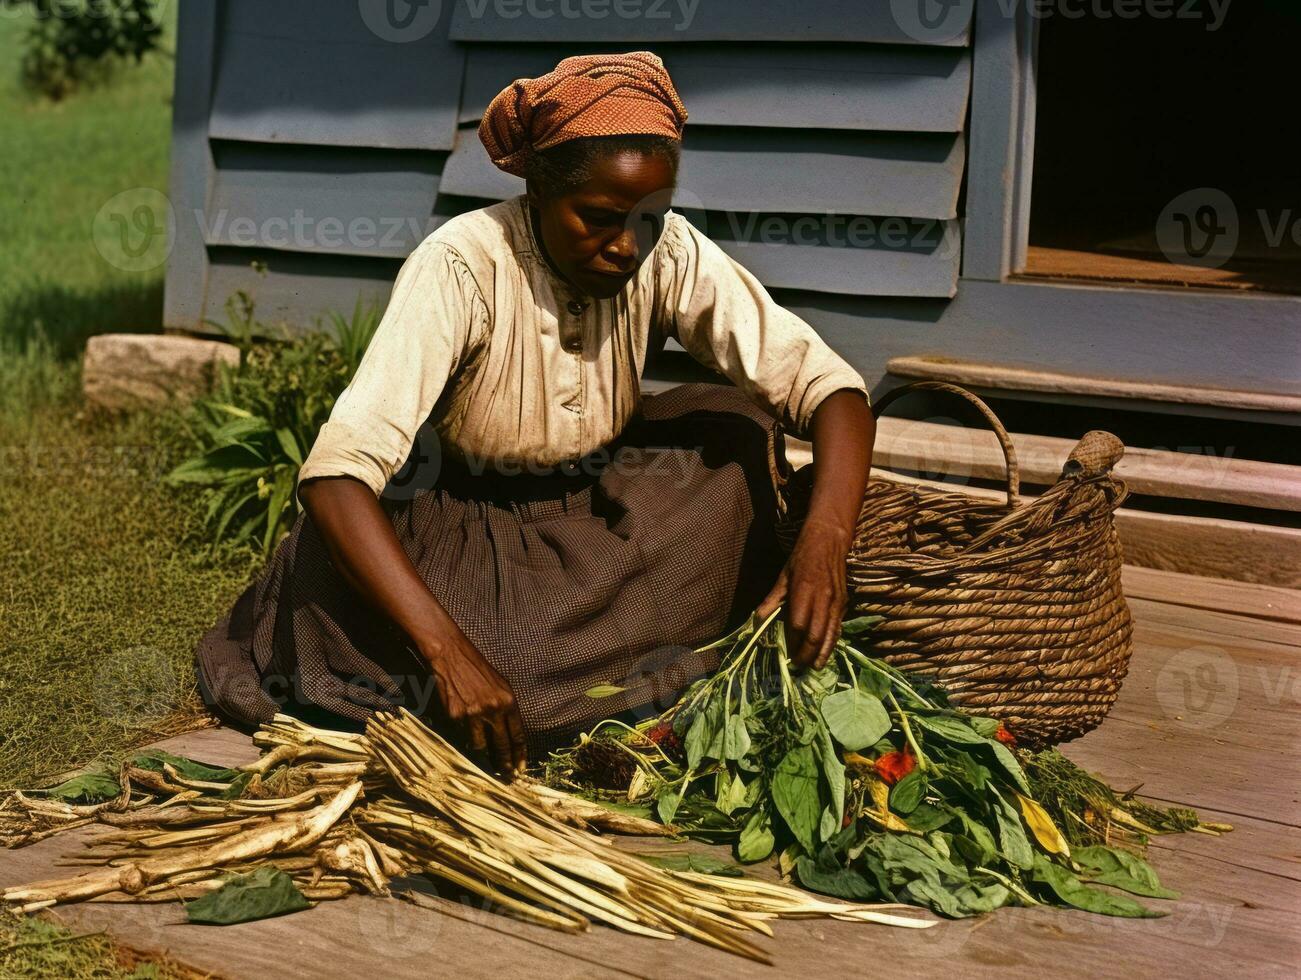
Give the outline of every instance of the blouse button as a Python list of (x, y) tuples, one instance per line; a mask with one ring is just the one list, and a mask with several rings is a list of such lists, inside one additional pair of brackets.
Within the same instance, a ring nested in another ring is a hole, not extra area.
[(563, 346), (566, 351), (573, 353), (581, 352), (582, 348), (582, 341), (580, 336), (575, 336), (564, 339)]
[(575, 316), (579, 316), (586, 310), (586, 305), (578, 300), (572, 298), (567, 304), (567, 308), (569, 313)]

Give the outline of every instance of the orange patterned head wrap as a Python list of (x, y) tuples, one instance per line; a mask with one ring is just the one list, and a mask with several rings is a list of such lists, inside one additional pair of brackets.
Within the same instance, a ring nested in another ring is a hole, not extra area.
[(590, 55), (565, 58), (552, 71), (535, 79), (518, 79), (493, 98), (481, 121), (478, 134), (495, 166), (505, 171), (522, 177), (530, 155), (573, 139), (587, 137), (629, 135), (657, 135), (680, 139), (688, 115), (659, 56), (644, 51), (618, 55)]

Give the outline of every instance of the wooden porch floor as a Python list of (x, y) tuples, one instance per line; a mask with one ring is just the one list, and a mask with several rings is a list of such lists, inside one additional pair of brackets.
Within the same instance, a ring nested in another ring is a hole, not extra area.
[[(1197, 806), (1208, 819), (1233, 823), (1237, 831), (1219, 839), (1194, 834), (1158, 840), (1150, 856), (1165, 883), (1183, 893), (1161, 920), (1124, 920), (1046, 909), (1011, 909), (918, 932), (842, 923), (777, 923), (777, 940), (766, 942), (776, 967), (764, 968), (683, 940), (668, 942), (631, 938), (600, 927), (583, 936), (565, 936), (439, 898), (446, 915), (390, 900), (350, 898), (286, 918), (225, 928), (187, 926), (176, 905), (81, 905), (59, 912), (76, 929), (104, 929), (138, 950), (164, 950), (188, 965), (225, 977), (548, 977), (690, 977), (823, 975), (917, 976), (927, 974), (1026, 976), (1055, 970), (1075, 975), (1295, 977), (1301, 969), (1301, 843), (1298, 833), (1298, 791), (1301, 787), (1301, 593), (1127, 568), (1126, 582), (1138, 626), (1134, 661), (1117, 707), (1104, 727), (1066, 748), (1073, 760), (1105, 774), (1118, 788), (1143, 783), (1143, 793), (1159, 800)], [(67, 837), (0, 854), (0, 885), (53, 875), (53, 860), (78, 846)], [(235, 765), (256, 755), (244, 736), (221, 729), (194, 733), (165, 743), (171, 751)], [(645, 846), (681, 850), (656, 841)]]

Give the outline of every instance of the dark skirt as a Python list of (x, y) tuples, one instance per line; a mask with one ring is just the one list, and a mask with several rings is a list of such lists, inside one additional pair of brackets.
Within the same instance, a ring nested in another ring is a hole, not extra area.
[[(462, 463), (443, 459), (434, 488), (404, 500), (381, 499), (406, 553), (431, 591), (466, 635), (512, 686), (534, 753), (562, 744), (604, 717), (658, 714), (693, 679), (717, 667), (716, 654), (693, 651), (742, 623), (774, 583), (785, 558), (774, 532), (787, 473), (779, 428), (773, 419), (731, 387), (692, 383), (643, 399), (642, 410), (616, 442), (568, 472), (539, 475), (474, 474)], [(402, 705), (438, 724), (439, 704), (433, 679), (403, 633), (365, 603), (334, 569), (314, 524), (303, 514), (264, 572), (198, 645), (199, 685), (211, 709), (238, 726), (253, 727), (282, 711), (333, 727), (357, 727), (371, 712)], [(603, 700), (584, 692), (603, 683), (626, 689)]]

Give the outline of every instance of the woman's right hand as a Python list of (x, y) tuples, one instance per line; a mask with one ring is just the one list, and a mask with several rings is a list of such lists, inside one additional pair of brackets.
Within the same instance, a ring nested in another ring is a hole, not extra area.
[(503, 775), (520, 771), (526, 762), (523, 724), (511, 688), (466, 636), (431, 593), (402, 549), (392, 524), (370, 488), (355, 478), (341, 476), (310, 479), (298, 491), (310, 518), (319, 531), (335, 568), (358, 594), (402, 629), (431, 667), (442, 704), (451, 720), (464, 728), (473, 749), (490, 750)]
[(429, 664), (436, 681), (438, 694), (447, 717), (455, 725), (465, 731), (470, 747), (477, 751), (489, 751), (500, 772), (513, 775), (522, 773), (526, 763), (526, 745), (522, 719), (511, 687), (448, 616), (440, 623), (437, 637), (418, 643), (419, 649)]

